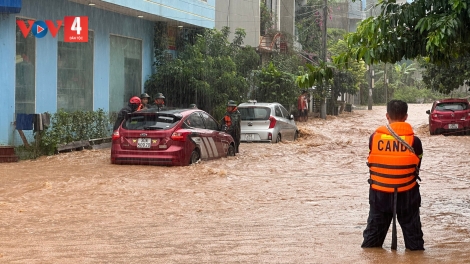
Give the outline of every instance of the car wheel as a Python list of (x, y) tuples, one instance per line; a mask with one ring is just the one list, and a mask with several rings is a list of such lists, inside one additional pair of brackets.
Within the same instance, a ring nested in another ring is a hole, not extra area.
[(232, 145), (230, 145), (227, 152), (227, 156), (233, 156), (237, 155), (235, 153), (235, 147)]
[(430, 129), (430, 131), (429, 129), (430, 135), (436, 135), (435, 131)]
[(278, 134), (276, 138), (275, 143), (279, 143), (281, 140), (281, 134)]
[(199, 161), (200, 159), (200, 155), (198, 150), (196, 149), (194, 149), (191, 154), (190, 160), (189, 164), (193, 164)]
[(294, 141), (296, 141), (298, 139), (299, 133), (298, 131), (295, 131), (294, 137)]

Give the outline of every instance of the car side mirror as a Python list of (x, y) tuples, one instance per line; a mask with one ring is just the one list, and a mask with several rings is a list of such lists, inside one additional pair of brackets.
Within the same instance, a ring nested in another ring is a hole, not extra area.
[(292, 113), (289, 117), (290, 120), (293, 120), (294, 119), (294, 115)]
[(425, 112), (429, 115), (430, 114), (430, 110), (428, 110)]

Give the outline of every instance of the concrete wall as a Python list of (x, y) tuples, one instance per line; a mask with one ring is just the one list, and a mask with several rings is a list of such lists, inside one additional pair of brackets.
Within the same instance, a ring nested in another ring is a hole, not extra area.
[(242, 28), (246, 31), (246, 36), (244, 40), (244, 45), (255, 47), (259, 46), (260, 36), (260, 6), (259, 1), (223, 0), (216, 0), (216, 19), (215, 28), (219, 30), (226, 26), (230, 28), (231, 34), (229, 38), (230, 42), (234, 37), (235, 28)]
[(295, 34), (295, 1), (293, 0), (280, 0), (280, 31), (286, 33), (292, 38)]

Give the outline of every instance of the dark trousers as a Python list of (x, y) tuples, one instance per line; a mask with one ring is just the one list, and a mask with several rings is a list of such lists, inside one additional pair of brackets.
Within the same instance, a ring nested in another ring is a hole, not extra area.
[(239, 153), (239, 150), (240, 140), (238, 139), (233, 140), (236, 142), (234, 142), (235, 144), (235, 153)]
[[(366, 228), (363, 233), (364, 240), (361, 247), (365, 248), (376, 247), (382, 247), (391, 223), (393, 215), (391, 212), (382, 212), (378, 210), (371, 204)], [(424, 250), (423, 231), (422, 233), (419, 211), (419, 207), (407, 210), (401, 210), (397, 212), (397, 219), (402, 230), (406, 249), (413, 250)]]

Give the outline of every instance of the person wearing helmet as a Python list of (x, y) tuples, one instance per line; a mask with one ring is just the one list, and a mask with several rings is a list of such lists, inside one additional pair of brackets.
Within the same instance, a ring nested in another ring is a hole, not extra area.
[(233, 138), (235, 143), (235, 153), (239, 153), (239, 148), (241, 136), (241, 115), (237, 108), (237, 105), (235, 101), (231, 100), (229, 100), (227, 104), (226, 113), (221, 123), (222, 123), (222, 128), (225, 132), (230, 134)]
[(191, 109), (197, 109), (197, 108), (196, 104), (190, 104), (189, 107)]
[(113, 131), (117, 130), (120, 126), (123, 121), (129, 112), (130, 113), (135, 112), (139, 107), (141, 104), (141, 100), (139, 97), (135, 96), (131, 98), (130, 97), (129, 103), (119, 111), (118, 116), (115, 122), (113, 129)]
[(142, 93), (140, 97), (141, 101), (141, 105), (140, 103), (138, 110), (137, 108), (137, 111), (144, 110), (149, 108), (149, 105), (148, 104), (150, 100), (150, 96), (146, 93)]
[(159, 111), (163, 110), (165, 107), (164, 102), (165, 104), (164, 100), (165, 98), (162, 93), (157, 93), (157, 94), (154, 101), (155, 103), (155, 107), (153, 108), (156, 108), (158, 112)]

